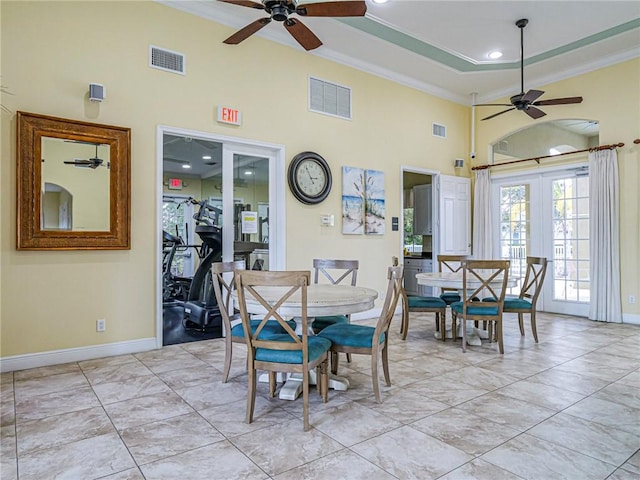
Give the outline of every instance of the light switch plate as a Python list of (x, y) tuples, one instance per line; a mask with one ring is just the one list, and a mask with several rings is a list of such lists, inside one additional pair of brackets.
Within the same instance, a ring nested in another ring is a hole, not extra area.
[(334, 220), (334, 215), (330, 214), (320, 215), (320, 222), (321, 226), (334, 226), (335, 221)]

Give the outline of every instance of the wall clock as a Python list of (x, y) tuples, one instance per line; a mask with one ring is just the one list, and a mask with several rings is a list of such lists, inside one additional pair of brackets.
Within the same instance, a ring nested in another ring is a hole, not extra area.
[(294, 157), (289, 166), (288, 173), (288, 180), (291, 191), (296, 198), (301, 202), (308, 205), (321, 203), (327, 196), (330, 192), (332, 185), (332, 177), (330, 168), (325, 159), (316, 153), (312, 152), (302, 152)]

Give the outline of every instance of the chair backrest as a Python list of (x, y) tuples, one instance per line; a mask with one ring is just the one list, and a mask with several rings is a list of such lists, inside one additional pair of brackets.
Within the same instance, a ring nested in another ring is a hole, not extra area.
[(239, 270), (246, 270), (246, 265), (243, 259), (242, 261), (214, 262), (211, 267), (212, 281), (216, 299), (225, 330), (225, 334), (229, 334), (231, 330), (232, 315), (233, 309), (231, 303), (231, 293), (236, 289), (235, 280), (235, 275), (227, 282), (223, 275), (226, 273), (234, 273)]
[[(302, 352), (302, 363), (306, 364), (308, 360), (308, 345), (307, 288), (310, 282), (310, 271), (265, 271), (239, 270), (235, 274), (239, 307), (245, 332), (249, 332), (245, 336), (249, 352), (254, 352), (258, 348), (266, 348), (276, 350), (298, 350)], [(302, 335), (298, 336), (278, 311), (282, 304), (290, 299), (300, 306), (299, 317), (302, 329)], [(250, 313), (247, 308), (247, 297), (252, 297), (251, 301), (257, 301), (266, 313), (262, 317), (260, 323), (253, 333), (250, 324)], [(276, 320), (285, 332), (280, 335), (261, 338), (260, 334), (269, 320)]]
[(373, 338), (379, 338), (382, 333), (386, 334), (388, 339), (388, 330), (394, 315), (399, 300), (402, 295), (403, 286), (402, 285), (404, 266), (390, 266), (387, 275), (388, 282), (382, 309), (376, 325), (376, 329)]
[(538, 297), (541, 291), (543, 283), (546, 273), (548, 260), (544, 257), (533, 257), (527, 256), (527, 268), (524, 281), (522, 287), (519, 298), (524, 299), (529, 299), (532, 305), (535, 306)]
[(319, 283), (319, 274), (322, 273), (325, 278), (332, 284), (338, 284), (349, 278), (351, 286), (356, 286), (357, 274), (359, 266), (359, 260), (345, 260), (323, 259), (313, 259), (314, 277), (314, 284)]
[[(510, 264), (509, 260), (462, 260), (463, 284), (463, 291), (464, 313), (471, 306), (479, 315), (486, 314), (494, 310), (498, 307), (498, 314), (502, 313), (508, 280), (508, 276)], [(488, 296), (483, 302), (478, 302), (477, 298), (481, 298), (487, 294), (483, 292), (488, 292)], [(481, 311), (486, 308), (486, 313)]]
[[(462, 261), (468, 259), (468, 255), (437, 255), (438, 267), (438, 272), (456, 272), (461, 271), (462, 267)], [(457, 292), (457, 289), (453, 288), (441, 288), (442, 291), (452, 291)]]

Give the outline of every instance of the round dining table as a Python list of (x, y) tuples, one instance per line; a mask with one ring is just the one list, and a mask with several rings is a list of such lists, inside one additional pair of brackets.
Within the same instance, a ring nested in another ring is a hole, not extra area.
[[(347, 315), (373, 309), (378, 294), (376, 290), (366, 287), (336, 284), (312, 284), (307, 287), (307, 311), (309, 334), (313, 334), (310, 327), (314, 317), (337, 315)], [(301, 303), (300, 290), (284, 302), (278, 310), (279, 314), (285, 317), (291, 317), (296, 320), (297, 326), (296, 333), (301, 333)], [(278, 394), (280, 399), (295, 400), (302, 391), (302, 378), (297, 374), (291, 374)], [(272, 304), (276, 303), (290, 287), (266, 286), (261, 286), (255, 288), (265, 300)], [(268, 311), (251, 295), (246, 295), (246, 302), (247, 311), (252, 314), (264, 314)], [(338, 390), (348, 390), (349, 382), (347, 378), (329, 374), (329, 387)], [(232, 292), (234, 307), (239, 308), (237, 292)], [(315, 371), (311, 371), (310, 376), (310, 384), (316, 384)], [(259, 381), (269, 381), (266, 375)]]
[[(461, 270), (456, 272), (426, 272), (416, 274), (417, 283), (420, 285), (442, 288), (457, 289), (461, 298), (463, 298), (463, 275)], [(477, 328), (473, 328), (467, 336), (467, 345), (480, 346), (482, 338), (488, 338), (487, 332)], [(481, 281), (474, 277), (467, 277), (467, 288), (474, 290), (482, 285)], [(508, 277), (507, 282), (507, 288), (516, 287), (518, 278), (514, 277)], [(490, 285), (498, 287), (502, 284), (502, 279), (498, 277)], [(456, 336), (461, 337), (461, 330), (459, 330)], [(468, 325), (474, 323), (468, 321)], [(462, 328), (461, 324), (458, 329)], [(452, 329), (448, 329), (447, 333)], [(436, 334), (439, 338), (437, 331)]]

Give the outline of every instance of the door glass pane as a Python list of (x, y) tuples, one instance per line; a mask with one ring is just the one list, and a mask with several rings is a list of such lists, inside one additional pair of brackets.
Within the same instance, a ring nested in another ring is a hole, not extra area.
[(590, 296), (589, 261), (590, 256), (589, 245), (589, 219), (588, 198), (589, 180), (588, 176), (580, 176), (555, 180), (552, 182), (554, 227), (553, 236), (554, 247), (553, 270), (553, 296), (554, 300), (589, 302)]
[(511, 260), (510, 276), (519, 279), (518, 284), (509, 292), (514, 294), (519, 293), (526, 270), (526, 259), (529, 248), (530, 230), (530, 197), (528, 184), (521, 185), (510, 185), (500, 187), (500, 238), (501, 258)]
[(234, 176), (233, 180), (234, 190), (234, 258), (246, 260), (247, 268), (255, 270), (269, 270), (269, 158), (246, 155), (234, 154), (233, 159), (233, 166)]

